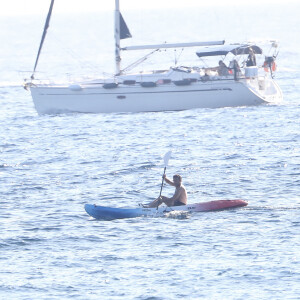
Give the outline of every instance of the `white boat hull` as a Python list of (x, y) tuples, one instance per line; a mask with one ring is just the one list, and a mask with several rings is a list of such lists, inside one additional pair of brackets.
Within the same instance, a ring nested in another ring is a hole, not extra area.
[(142, 87), (138, 84), (130, 86), (121, 84), (117, 87), (112, 89), (107, 89), (103, 88), (103, 84), (84, 84), (67, 86), (53, 85), (33, 85), (30, 87), (35, 107), (39, 114), (52, 114), (73, 112), (88, 113), (138, 112), (170, 111), (185, 110), (199, 108), (211, 108), (259, 105), (264, 103), (281, 101), (282, 96), (279, 88), (271, 79), (272, 88), (269, 94), (261, 91), (245, 79), (240, 81), (228, 80), (219, 80), (203, 82), (199, 81), (186, 86), (177, 86), (172, 83), (168, 84), (157, 85), (154, 87)]

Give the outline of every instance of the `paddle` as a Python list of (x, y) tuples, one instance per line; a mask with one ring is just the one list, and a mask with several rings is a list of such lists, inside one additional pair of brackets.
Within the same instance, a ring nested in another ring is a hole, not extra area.
[[(167, 168), (170, 157), (171, 157), (172, 151), (167, 152), (164, 156), (164, 174), (163, 174), (161, 186), (159, 198), (161, 197), (162, 190), (163, 188), (164, 176), (166, 172), (166, 168)], [(157, 208), (158, 210), (158, 205)]]

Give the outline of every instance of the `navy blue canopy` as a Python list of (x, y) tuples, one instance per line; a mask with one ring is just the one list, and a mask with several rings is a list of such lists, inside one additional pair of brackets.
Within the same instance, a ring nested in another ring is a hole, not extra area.
[(196, 52), (196, 53), (198, 57), (213, 56), (217, 56), (226, 55), (229, 53), (231, 53), (235, 55), (240, 55), (249, 54), (250, 49), (252, 49), (253, 53), (256, 54), (262, 54), (262, 49), (259, 47), (255, 45), (243, 44), (231, 44), (229, 45), (218, 46), (210, 47), (211, 46), (206, 47)]

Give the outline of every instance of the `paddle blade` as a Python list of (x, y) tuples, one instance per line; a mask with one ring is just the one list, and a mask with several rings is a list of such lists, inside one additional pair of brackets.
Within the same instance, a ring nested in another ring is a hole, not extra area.
[(168, 165), (168, 163), (172, 153), (172, 151), (170, 151), (166, 153), (164, 157), (164, 166), (167, 167)]

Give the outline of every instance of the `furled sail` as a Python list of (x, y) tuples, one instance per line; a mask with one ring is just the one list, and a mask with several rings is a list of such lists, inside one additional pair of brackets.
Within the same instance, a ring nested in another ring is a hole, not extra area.
[(51, 0), (51, 2), (47, 17), (45, 24), (43, 33), (39, 48), (33, 72), (31, 76), (31, 79), (34, 79), (34, 73), (35, 73), (39, 58), (42, 48), (47, 32), (48, 26), (49, 28), (50, 20), (54, 3), (54, 0)]
[(120, 14), (120, 39), (122, 39), (131, 38), (132, 36), (127, 26), (127, 25), (124, 20), (121, 13)]

